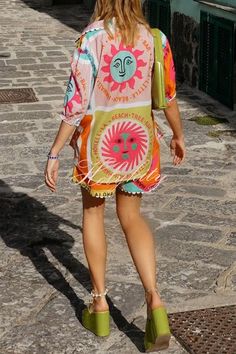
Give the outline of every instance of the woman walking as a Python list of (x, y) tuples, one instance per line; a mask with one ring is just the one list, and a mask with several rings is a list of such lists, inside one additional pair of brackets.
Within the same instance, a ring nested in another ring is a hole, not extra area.
[[(65, 99), (61, 122), (58, 133), (48, 155), (48, 159), (45, 171), (45, 182), (52, 192), (56, 192), (59, 164), (58, 156), (70, 136), (70, 145), (74, 148), (75, 162), (73, 173), (73, 181), (81, 185), (83, 205), (83, 245), (92, 281), (91, 304), (83, 312), (81, 324), (98, 336), (107, 336), (110, 332), (109, 324), (110, 316), (109, 308), (106, 298), (107, 291), (105, 278), (107, 247), (104, 229), (104, 210), (106, 197), (115, 196), (117, 214), (126, 238), (131, 255), (142, 283), (147, 304), (147, 316), (144, 345), (147, 352), (168, 348), (170, 337), (170, 332), (165, 305), (161, 299), (156, 282), (156, 263), (154, 239), (149, 227), (140, 213), (142, 194), (153, 191), (161, 181), (160, 169), (159, 132), (152, 111), (152, 84), (154, 60), (154, 42), (152, 33), (143, 15), (140, 0), (97, 0), (91, 24), (83, 31), (79, 39), (71, 61), (71, 73)], [(165, 96), (167, 108), (163, 110), (173, 132), (170, 147), (174, 165), (179, 165), (184, 160), (185, 150), (182, 126), (176, 96), (175, 72), (171, 50), (166, 36), (161, 32), (161, 38), (164, 62), (165, 84)]]

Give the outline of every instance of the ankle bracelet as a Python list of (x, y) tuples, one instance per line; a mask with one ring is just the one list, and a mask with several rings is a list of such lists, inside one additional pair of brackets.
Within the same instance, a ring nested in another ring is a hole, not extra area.
[(108, 289), (106, 288), (104, 293), (99, 293), (101, 294), (95, 293), (94, 289), (93, 291), (92, 289), (91, 294), (93, 298), (101, 297), (106, 295), (108, 293)]

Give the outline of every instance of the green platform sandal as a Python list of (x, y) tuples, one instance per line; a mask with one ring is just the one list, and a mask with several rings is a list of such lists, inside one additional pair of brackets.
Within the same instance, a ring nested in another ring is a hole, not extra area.
[[(90, 303), (82, 312), (82, 325), (87, 329), (94, 333), (95, 335), (100, 336), (102, 337), (107, 336), (110, 334), (110, 312), (109, 310), (101, 312), (96, 312), (92, 310), (93, 298)], [(108, 289), (106, 289), (104, 293), (98, 294), (96, 294), (93, 289), (91, 292), (92, 297), (99, 297), (106, 296)]]
[[(161, 305), (154, 309), (153, 309), (148, 313), (147, 318), (145, 330), (144, 344), (146, 352), (153, 352), (168, 349), (171, 335), (168, 318), (166, 309), (164, 305)], [(147, 289), (146, 292), (150, 292)]]

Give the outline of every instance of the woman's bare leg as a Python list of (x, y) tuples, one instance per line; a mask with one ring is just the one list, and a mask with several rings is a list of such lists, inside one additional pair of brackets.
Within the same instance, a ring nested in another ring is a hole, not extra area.
[[(82, 193), (83, 205), (83, 242), (84, 250), (87, 260), (89, 268), (91, 279), (92, 284), (94, 289), (96, 293), (103, 293), (105, 290), (105, 276), (106, 266), (107, 250), (107, 246), (104, 228), (104, 214), (105, 200), (101, 198), (92, 197), (86, 189), (81, 188)], [(106, 300), (105, 296), (94, 299), (93, 306), (94, 311), (104, 311), (109, 308)]]
[(141, 195), (131, 195), (117, 189), (116, 200), (117, 214), (124, 232), (129, 249), (136, 268), (138, 272), (143, 285), (144, 289), (153, 289), (149, 294), (145, 294), (147, 303), (149, 308), (152, 309), (162, 304), (159, 293), (154, 289), (157, 287), (156, 274), (156, 260), (154, 239), (151, 230), (143, 217), (140, 213)]

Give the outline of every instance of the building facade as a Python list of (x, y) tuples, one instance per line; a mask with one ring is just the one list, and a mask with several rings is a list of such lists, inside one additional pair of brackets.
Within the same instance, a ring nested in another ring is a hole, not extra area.
[(193, 87), (197, 87), (232, 109), (236, 109), (236, 0), (209, 0), (205, 1), (197, 0), (148, 0), (146, 3), (146, 12), (152, 27), (158, 27), (166, 34), (170, 41), (174, 55), (178, 81), (185, 82)]

